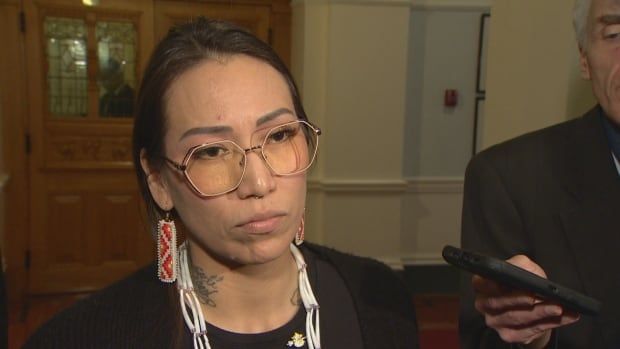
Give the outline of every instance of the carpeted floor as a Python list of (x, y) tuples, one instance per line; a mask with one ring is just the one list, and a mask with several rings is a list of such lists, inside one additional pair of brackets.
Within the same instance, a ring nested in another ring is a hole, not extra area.
[(414, 296), (414, 302), (418, 319), (420, 343), (420, 349), (458, 349), (458, 305), (459, 307), (458, 295), (450, 294), (418, 294)]
[(420, 349), (459, 349), (458, 336), (456, 330), (425, 330), (420, 332)]

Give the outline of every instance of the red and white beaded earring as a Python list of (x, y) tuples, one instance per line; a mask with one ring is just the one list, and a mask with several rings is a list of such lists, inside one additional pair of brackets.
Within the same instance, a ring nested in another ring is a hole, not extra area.
[(171, 283), (175, 282), (177, 277), (177, 237), (175, 224), (170, 218), (170, 212), (166, 212), (165, 218), (160, 220), (158, 223), (157, 236), (158, 271), (158, 277), (162, 282)]
[(298, 231), (295, 236), (295, 245), (300, 246), (304, 241), (305, 234), (304, 231), (305, 226), (304, 228), (305, 223), (304, 220), (304, 216), (302, 216), (300, 225), (298, 229)]

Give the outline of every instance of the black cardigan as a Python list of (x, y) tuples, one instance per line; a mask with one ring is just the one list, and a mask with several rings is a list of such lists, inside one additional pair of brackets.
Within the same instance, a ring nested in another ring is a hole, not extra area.
[[(162, 284), (156, 277), (156, 266), (152, 264), (127, 278), (81, 301), (57, 315), (30, 337), (24, 348), (174, 348), (173, 339), (181, 337), (182, 347), (186, 347), (190, 339), (181, 320), (175, 286)], [(325, 261), (334, 267), (347, 285), (356, 308), (365, 349), (386, 348), (418, 349), (417, 325), (412, 300), (400, 279), (386, 266), (374, 260), (350, 255), (316, 245), (306, 243), (300, 247), (305, 254), (310, 252), (318, 259)], [(321, 327), (329, 326), (329, 320), (322, 317)], [(332, 349), (325, 343), (323, 348)]]

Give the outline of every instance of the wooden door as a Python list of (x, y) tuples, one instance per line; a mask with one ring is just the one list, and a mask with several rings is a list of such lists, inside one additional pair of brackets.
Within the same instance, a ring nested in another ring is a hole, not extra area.
[(153, 45), (152, 30), (152, 2), (108, 0), (95, 7), (87, 6), (76, 0), (24, 0), (26, 31), (25, 35), (28, 81), (30, 151), (29, 158), (29, 219), (29, 243), (30, 261), (28, 285), (30, 294), (95, 290), (130, 273), (153, 259), (153, 242), (147, 230), (132, 164), (131, 143), (133, 99), (141, 73)]
[(161, 39), (173, 25), (188, 21), (199, 16), (229, 21), (247, 29), (259, 38), (273, 47), (286, 64), (290, 66), (290, 8), (287, 0), (279, 0), (221, 1), (193, 1), (155, 0), (155, 36), (157, 40)]

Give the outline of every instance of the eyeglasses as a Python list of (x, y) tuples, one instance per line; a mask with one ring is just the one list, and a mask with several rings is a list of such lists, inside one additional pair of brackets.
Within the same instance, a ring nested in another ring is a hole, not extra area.
[(289, 176), (304, 172), (311, 166), (315, 158), (318, 147), (318, 137), (321, 133), (320, 129), (303, 120), (297, 120), (279, 125), (270, 129), (258, 130), (252, 135), (252, 139), (262, 139), (261, 144), (245, 149), (230, 140), (201, 144), (190, 148), (180, 164), (167, 158), (163, 157), (172, 167), (181, 172), (195, 191), (202, 196), (207, 197), (221, 195), (233, 191), (240, 185), (246, 169), (248, 152), (258, 152), (273, 173), (279, 176)]

